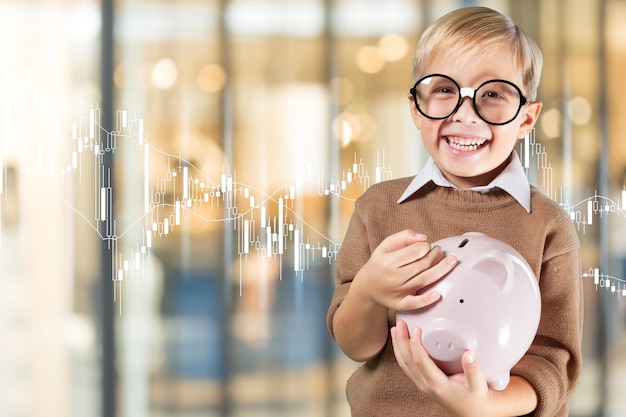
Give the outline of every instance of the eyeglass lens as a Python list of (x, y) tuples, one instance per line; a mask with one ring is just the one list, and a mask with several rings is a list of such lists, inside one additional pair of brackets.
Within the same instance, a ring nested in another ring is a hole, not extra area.
[[(523, 97), (518, 89), (514, 85), (503, 81), (495, 80), (484, 83), (474, 93), (473, 101), (475, 110), (484, 121), (494, 124), (506, 124), (516, 117), (523, 103)], [(443, 119), (452, 115), (457, 109), (462, 99), (460, 87), (451, 79), (441, 75), (432, 75), (422, 79), (416, 84), (414, 95), (417, 107), (424, 116), (434, 119)]]

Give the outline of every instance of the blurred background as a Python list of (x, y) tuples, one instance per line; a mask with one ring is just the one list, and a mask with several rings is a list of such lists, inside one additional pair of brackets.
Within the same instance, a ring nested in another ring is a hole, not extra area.
[(459, 6), (486, 5), (509, 15), (538, 41), (544, 53), (545, 65), (539, 97), (545, 104), (534, 135), (519, 144), (529, 178), (569, 212), (582, 241), (585, 297), (584, 367), (581, 383), (572, 401), (571, 416), (626, 416), (626, 142), (621, 138), (626, 130), (626, 0), (461, 1), (449, 0), (1, 0), (0, 13), (0, 415), (7, 417), (73, 417), (349, 416), (343, 386), (356, 365), (344, 357), (327, 335), (324, 318), (333, 287), (333, 264), (356, 198), (373, 182), (415, 174), (427, 157), (408, 110), (413, 48), (427, 23)]

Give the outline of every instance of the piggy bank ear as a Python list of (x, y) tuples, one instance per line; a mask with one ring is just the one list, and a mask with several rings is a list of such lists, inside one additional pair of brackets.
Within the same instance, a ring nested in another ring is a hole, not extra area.
[(507, 292), (512, 285), (514, 268), (513, 263), (506, 252), (496, 249), (490, 249), (481, 255), (476, 261), (470, 269), (484, 274), (496, 283), (503, 292)]

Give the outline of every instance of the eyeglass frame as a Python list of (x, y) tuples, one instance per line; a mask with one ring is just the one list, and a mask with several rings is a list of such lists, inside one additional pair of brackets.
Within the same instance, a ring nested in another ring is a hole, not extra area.
[[(523, 94), (521, 90), (517, 85), (510, 81), (502, 79), (494, 79), (488, 80), (479, 85), (476, 89), (469, 87), (462, 87), (452, 78), (444, 74), (434, 73), (422, 77), (416, 81), (414, 85), (409, 91), (412, 96), (417, 109), (423, 116), (432, 120), (442, 120), (448, 118), (458, 111), (462, 103), (463, 98), (467, 97), (471, 98), (474, 111), (479, 118), (488, 124), (498, 126), (509, 124), (518, 116), (522, 107), (531, 102)], [(520, 103), (518, 108), (513, 117), (507, 121), (495, 123), (487, 120), (481, 115), (477, 108), (476, 97), (476, 92), (482, 88), (482, 87), (491, 82), (503, 82), (513, 87), (518, 92), (520, 99)], [(419, 83), (426, 79), (435, 76), (443, 77), (451, 81), (458, 89), (458, 101), (453, 110), (445, 116), (441, 117), (433, 117), (424, 113), (417, 102), (416, 92), (416, 88)]]

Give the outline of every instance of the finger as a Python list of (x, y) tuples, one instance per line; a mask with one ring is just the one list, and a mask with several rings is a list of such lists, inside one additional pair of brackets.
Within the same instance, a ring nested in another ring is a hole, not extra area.
[(487, 385), (481, 369), (477, 361), (473, 352), (469, 350), (463, 354), (462, 359), (462, 365), (469, 391), (482, 391), (487, 389)]
[(458, 259), (453, 255), (449, 255), (440, 259), (437, 253), (433, 250), (419, 262), (405, 267), (405, 274), (411, 274), (412, 278), (407, 283), (407, 289), (416, 292), (421, 289), (436, 282), (448, 274), (458, 263)]
[(401, 369), (409, 376), (411, 375), (409, 368), (405, 359), (405, 357), (410, 350), (409, 345), (409, 340), (406, 329), (406, 325), (402, 322), (398, 322), (395, 327), (391, 327), (391, 335), (393, 352), (395, 357), (396, 361)]
[(400, 320), (396, 323), (396, 326), (391, 329), (392, 342), (394, 354), (399, 364), (403, 369), (406, 368), (406, 359), (410, 359), (410, 351), (409, 340), (408, 327), (404, 321)]
[(413, 382), (419, 390), (422, 390), (428, 386), (419, 369), (419, 364), (416, 364), (412, 354), (411, 341), (407, 324), (401, 320), (396, 323), (395, 331), (392, 334), (392, 343), (397, 363), (404, 372)]
[(403, 311), (414, 310), (423, 308), (435, 303), (441, 299), (441, 294), (436, 291), (428, 291), (422, 294), (410, 295), (406, 296), (399, 301), (397, 311)]
[[(426, 236), (422, 234), (416, 234), (407, 230), (391, 236), (383, 240), (372, 256), (384, 260), (384, 265), (390, 273), (395, 273), (402, 270), (402, 268), (423, 258), (431, 251), (430, 243), (426, 242)], [(410, 272), (404, 271), (402, 273), (406, 280), (410, 279)]]
[(413, 362), (416, 366), (425, 382), (431, 386), (436, 386), (435, 384), (441, 383), (442, 381), (447, 380), (447, 376), (443, 372), (436, 364), (429, 355), (422, 343), (422, 332), (421, 328), (417, 327), (410, 333), (410, 339), (411, 357)]
[(415, 378), (416, 374), (412, 370), (415, 366), (411, 345), (411, 341), (412, 335), (409, 334), (408, 325), (403, 320), (398, 320), (395, 327), (395, 331), (392, 332), (392, 343), (397, 362), (400, 366), (407, 374), (412, 374)]
[(427, 241), (426, 235), (419, 233), (407, 229), (391, 235), (384, 239), (379, 246), (383, 251), (388, 253), (393, 252), (411, 245), (417, 242), (423, 242)]
[(430, 243), (422, 240), (396, 250), (394, 253), (390, 254), (393, 258), (392, 262), (400, 268), (406, 268), (405, 274), (410, 274), (411, 269), (417, 268), (417, 262), (421, 260), (428, 264), (433, 263), (433, 260), (437, 258), (438, 251), (436, 249), (433, 253)]
[(436, 264), (428, 269), (420, 272), (407, 281), (403, 287), (409, 294), (399, 301), (396, 308), (399, 311), (403, 311), (419, 309), (435, 303), (440, 300), (441, 296), (436, 290), (429, 290), (426, 288), (435, 283), (447, 275), (458, 263), (457, 257), (450, 255), (441, 260)]
[(432, 249), (428, 243), (422, 243), (413, 245), (397, 253), (403, 257), (400, 261), (402, 264), (402, 270), (404, 275), (413, 277), (430, 268), (439, 262), (443, 257), (443, 253), (440, 247), (436, 246), (432, 247)]

